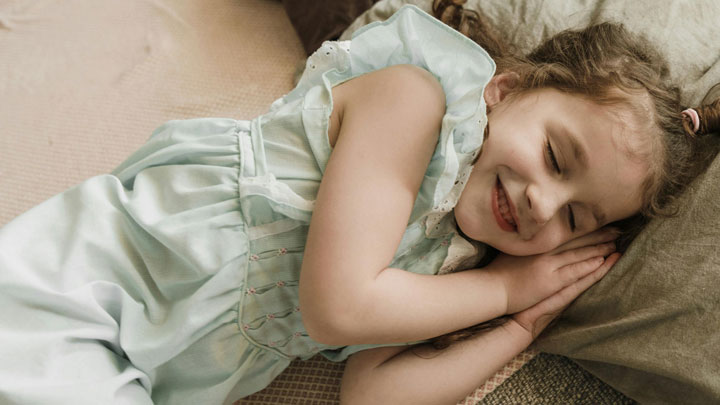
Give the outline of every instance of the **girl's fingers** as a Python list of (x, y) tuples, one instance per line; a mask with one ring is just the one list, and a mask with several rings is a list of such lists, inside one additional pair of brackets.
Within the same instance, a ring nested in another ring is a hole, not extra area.
[(619, 253), (613, 253), (600, 266), (559, 291), (555, 294), (544, 301), (548, 305), (544, 308), (547, 310), (559, 310), (570, 304), (574, 300), (581, 294), (606, 275), (610, 268), (618, 261), (621, 256)]
[(576, 282), (586, 276), (592, 273), (603, 265), (605, 260), (601, 254), (600, 256), (595, 256), (585, 260), (567, 265), (560, 268), (555, 272), (555, 276), (559, 278), (560, 284), (563, 288)]
[(559, 254), (573, 249), (610, 242), (616, 239), (620, 232), (615, 228), (609, 227), (601, 228), (590, 233), (571, 240), (553, 250), (550, 254)]
[(611, 241), (606, 243), (598, 244), (569, 250), (555, 256), (559, 261), (558, 268), (580, 262), (600, 256), (607, 256), (615, 251), (615, 245)]
[(620, 253), (614, 253), (607, 258), (602, 265), (598, 267), (593, 271), (533, 306), (519, 313), (514, 316), (516, 321), (527, 330), (531, 331), (533, 338), (538, 336), (541, 331), (558, 315), (576, 299), (581, 294), (598, 281), (603, 278), (620, 257)]

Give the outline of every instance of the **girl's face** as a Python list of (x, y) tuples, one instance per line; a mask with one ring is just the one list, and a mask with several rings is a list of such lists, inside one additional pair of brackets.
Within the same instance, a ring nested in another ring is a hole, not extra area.
[(486, 87), (485, 98), (490, 110), (488, 118), (488, 136), (455, 210), (456, 223), (468, 237), (488, 244), (505, 253), (516, 255), (529, 255), (547, 252), (567, 241), (597, 229), (608, 223), (629, 217), (641, 209), (641, 187), (648, 174), (647, 166), (628, 151), (625, 131), (630, 131), (609, 107), (599, 105), (580, 97), (551, 89), (542, 89), (524, 92), (507, 99), (500, 74)]

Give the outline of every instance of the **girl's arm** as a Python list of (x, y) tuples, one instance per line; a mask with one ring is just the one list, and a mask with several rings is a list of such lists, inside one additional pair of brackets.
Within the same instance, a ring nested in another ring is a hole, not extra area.
[[(412, 65), (401, 65), (379, 70), (353, 79), (333, 89), (333, 107), (329, 137), (334, 146), (319, 189), (308, 236), (300, 277), (300, 305), (306, 330), (316, 341), (333, 345), (406, 342), (426, 339), (476, 324), (503, 314), (512, 308), (516, 311), (526, 308), (597, 268), (599, 263), (586, 260), (607, 253), (589, 249), (572, 260), (580, 263), (564, 272), (553, 272), (570, 261), (546, 260), (530, 260), (524, 283), (510, 283), (508, 279), (517, 277), (512, 266), (494, 266), (493, 271), (475, 270), (440, 276), (419, 275), (399, 269), (388, 268), (403, 234), (418, 191), (436, 144), (445, 107), (444, 94), (439, 82), (428, 72)], [(527, 295), (525, 290), (518, 292), (517, 285), (533, 289), (535, 299), (517, 306), (517, 297)], [(534, 271), (538, 264), (543, 266), (542, 271)]]
[(580, 294), (605, 275), (618, 258), (619, 254), (614, 254), (598, 269), (536, 305), (516, 315), (504, 325), (441, 350), (435, 350), (429, 344), (409, 348), (401, 347), (389, 347), (367, 350), (351, 356), (347, 363), (341, 386), (341, 403), (346, 405), (355, 404), (396, 403), (429, 404), (454, 404), (461, 400), (528, 346), (537, 335), (571, 302)]
[(387, 347), (363, 351), (351, 356), (347, 363), (341, 386), (341, 405), (362, 404), (430, 404), (434, 405), (455, 404), (464, 398), (482, 383), (529, 346), (533, 339), (531, 334), (512, 320), (508, 323), (462, 342), (458, 342), (443, 350), (437, 350), (429, 345), (420, 345), (409, 348)]
[(329, 137), (334, 146), (318, 192), (304, 255), (300, 280), (300, 304), (306, 329), (316, 341), (337, 345), (412, 341), (438, 335), (500, 315), (505, 309), (502, 284), (486, 273), (472, 272), (439, 277), (418, 275), (402, 270), (388, 268), (403, 234), (418, 191), (437, 142), (445, 106), (444, 94), (439, 82), (428, 72), (412, 65), (401, 65), (383, 69), (350, 80), (333, 88), (333, 108)]

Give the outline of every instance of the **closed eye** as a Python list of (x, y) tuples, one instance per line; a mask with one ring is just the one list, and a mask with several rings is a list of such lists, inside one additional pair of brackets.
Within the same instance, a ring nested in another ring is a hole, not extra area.
[[(560, 170), (559, 164), (553, 150), (552, 146), (548, 139), (546, 142), (546, 149), (551, 163), (555, 171), (559, 174), (561, 173), (561, 168)], [(571, 205), (568, 203), (568, 222), (571, 232), (575, 232), (576, 228), (575, 216)]]
[(561, 171), (557, 160), (549, 140), (547, 140), (546, 143), (546, 150), (549, 158), (555, 171), (560, 175)]
[(568, 204), (568, 217), (569, 225), (571, 232), (575, 232), (576, 228), (575, 216), (571, 205)]

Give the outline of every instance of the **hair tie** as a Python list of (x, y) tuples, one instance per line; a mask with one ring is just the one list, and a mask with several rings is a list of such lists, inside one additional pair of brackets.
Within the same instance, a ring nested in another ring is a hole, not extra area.
[(687, 117), (690, 118), (693, 123), (693, 133), (697, 133), (700, 128), (700, 119), (698, 114), (696, 110), (692, 108), (689, 108), (681, 112), (682, 115)]

